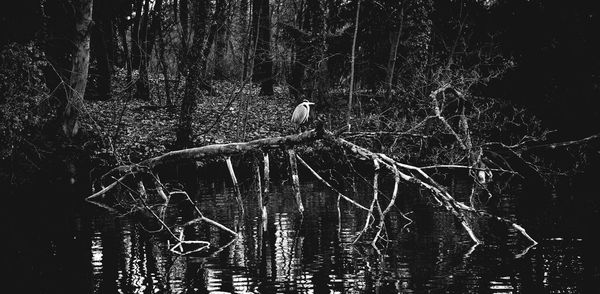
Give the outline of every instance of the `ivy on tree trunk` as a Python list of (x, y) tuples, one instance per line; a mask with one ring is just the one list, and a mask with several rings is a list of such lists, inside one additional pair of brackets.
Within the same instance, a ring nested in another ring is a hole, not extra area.
[(199, 86), (203, 84), (203, 53), (206, 26), (207, 6), (206, 1), (196, 1), (192, 3), (193, 14), (192, 28), (194, 32), (194, 36), (192, 42), (191, 47), (187, 56), (188, 65), (185, 86), (178, 127), (176, 132), (177, 142), (177, 146), (183, 147), (187, 147), (191, 145), (193, 136), (192, 121), (196, 108), (198, 98), (202, 97), (202, 93)]

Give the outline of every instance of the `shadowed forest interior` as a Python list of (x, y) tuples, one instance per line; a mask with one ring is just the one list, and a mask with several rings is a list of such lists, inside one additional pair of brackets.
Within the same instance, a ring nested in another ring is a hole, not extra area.
[[(581, 292), (598, 288), (590, 282), (600, 277), (600, 256), (594, 252), (593, 224), (600, 220), (600, 201), (595, 197), (600, 169), (600, 11), (591, 2), (556, 3), (539, 0), (414, 1), (380, 0), (19, 0), (0, 10), (0, 187), (8, 196), (3, 215), (18, 268), (13, 274), (26, 283), (53, 278), (54, 266), (67, 276), (82, 275), (75, 287), (90, 292), (138, 291), (198, 292), (375, 292), (384, 291), (478, 293), (491, 290)], [(59, 281), (37, 286), (33, 292), (64, 291)], [(142, 273), (132, 269), (137, 261), (154, 267)], [(64, 262), (70, 251), (76, 253), (78, 261)], [(34, 238), (35, 230), (48, 231)], [(134, 276), (144, 281), (136, 286)]]

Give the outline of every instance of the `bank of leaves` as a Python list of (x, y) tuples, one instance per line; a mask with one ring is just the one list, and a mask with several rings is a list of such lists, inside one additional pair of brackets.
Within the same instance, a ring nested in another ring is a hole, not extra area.
[[(155, 96), (151, 102), (138, 100), (121, 91), (109, 101), (86, 101), (84, 123), (86, 128), (98, 134), (100, 142), (95, 155), (121, 163), (138, 162), (147, 158), (159, 155), (174, 149), (175, 133), (179, 119), (179, 99), (171, 106), (159, 105), (160, 99)], [(198, 98), (196, 111), (193, 117), (194, 141), (196, 146), (251, 140), (266, 137), (290, 134), (293, 130), (290, 119), (295, 102), (290, 101), (282, 88), (277, 88), (274, 96), (258, 96), (258, 88), (247, 85), (242, 89), (239, 85), (223, 82), (214, 84), (212, 93), (204, 92), (203, 96)], [(176, 97), (181, 97), (182, 84), (175, 91)], [(160, 87), (158, 81), (151, 87)]]

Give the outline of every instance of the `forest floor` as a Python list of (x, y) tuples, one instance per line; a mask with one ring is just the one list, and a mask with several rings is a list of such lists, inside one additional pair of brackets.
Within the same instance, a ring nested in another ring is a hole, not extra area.
[[(198, 104), (193, 119), (194, 138), (195, 146), (224, 143), (248, 141), (260, 138), (288, 135), (296, 132), (290, 120), (293, 111), (298, 102), (289, 97), (285, 88), (276, 86), (274, 96), (258, 96), (258, 88), (247, 85), (242, 92), (240, 86), (227, 83), (214, 84), (215, 95), (205, 95), (197, 100)], [(165, 106), (164, 101), (145, 101), (134, 99), (129, 99), (124, 95), (119, 95), (108, 101), (86, 101), (83, 126), (101, 138), (102, 142), (96, 152), (97, 156), (114, 158), (120, 163), (135, 162), (159, 155), (174, 149), (175, 133), (179, 116), (179, 106)], [(344, 107), (337, 107), (337, 111), (341, 113)], [(160, 97), (158, 92), (154, 97)]]

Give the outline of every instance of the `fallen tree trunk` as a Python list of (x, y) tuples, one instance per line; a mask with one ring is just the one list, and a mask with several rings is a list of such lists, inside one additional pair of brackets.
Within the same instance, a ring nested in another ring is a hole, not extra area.
[(135, 172), (139, 168), (152, 169), (160, 165), (173, 162), (188, 160), (198, 160), (206, 158), (212, 158), (220, 156), (224, 157), (243, 154), (247, 152), (269, 149), (274, 149), (293, 146), (312, 142), (323, 137), (324, 133), (323, 127), (319, 126), (318, 128), (301, 133), (286, 136), (274, 137), (259, 139), (247, 142), (242, 142), (210, 145), (185, 149), (172, 151), (164, 154), (160, 156), (148, 159), (136, 164), (129, 165), (125, 165), (114, 168), (102, 176), (100, 180), (119, 173)]

